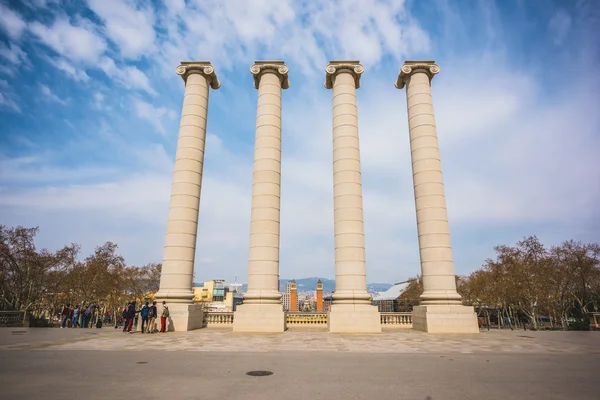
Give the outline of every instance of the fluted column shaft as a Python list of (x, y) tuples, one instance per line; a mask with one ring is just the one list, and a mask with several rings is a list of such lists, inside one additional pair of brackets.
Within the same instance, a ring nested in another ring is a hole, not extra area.
[(366, 264), (363, 217), (363, 207), (356, 95), (356, 91), (363, 68), (358, 62), (332, 62), (327, 66), (326, 87), (332, 90), (333, 154), (334, 229), (336, 290), (333, 296), (334, 304), (369, 304), (370, 297), (366, 289)]
[(197, 229), (204, 159), (209, 86), (215, 89), (220, 86), (212, 67), (207, 63), (184, 63), (177, 68), (178, 74), (182, 75), (185, 82), (185, 88), (171, 192), (160, 284), (156, 298), (174, 303), (192, 303), (194, 295), (192, 291)]
[(258, 99), (254, 159), (249, 259), (248, 270), (248, 292), (244, 295), (246, 304), (278, 304), (282, 301), (279, 289), (279, 253), (280, 231), (281, 155), (281, 100), (282, 88), (288, 88), (287, 67), (281, 62), (257, 62), (250, 68), (255, 77), (255, 86), (258, 90)]
[(406, 84), (406, 90), (411, 154), (419, 247), (424, 290), (421, 299), (421, 304), (460, 304), (461, 298), (456, 289), (453, 260), (440, 155), (430, 86), (432, 77), (439, 72), (439, 67), (432, 62), (407, 62), (402, 68), (396, 86), (401, 89)]

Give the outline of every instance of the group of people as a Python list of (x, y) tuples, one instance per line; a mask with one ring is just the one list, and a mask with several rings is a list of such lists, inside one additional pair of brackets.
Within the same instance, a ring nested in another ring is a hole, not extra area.
[[(123, 324), (123, 332), (133, 333), (133, 327), (137, 324), (137, 320), (141, 319), (141, 333), (153, 333), (157, 332), (164, 333), (167, 329), (167, 320), (170, 314), (166, 301), (162, 302), (162, 310), (160, 316), (160, 328), (157, 330), (156, 323), (159, 316), (156, 301), (153, 301), (151, 306), (148, 301), (139, 309), (136, 308), (136, 302), (132, 301), (126, 305), (122, 313), (122, 319), (116, 318), (115, 325), (115, 329), (119, 328), (121, 321)], [(63, 307), (61, 314), (61, 328), (73, 327), (88, 328), (93, 326), (92, 319), (94, 313), (100, 307), (96, 304), (92, 303), (87, 307), (81, 307), (77, 304), (73, 309), (69, 303)], [(96, 328), (101, 328), (103, 321), (99, 314), (97, 318)], [(110, 323), (110, 319), (107, 319), (108, 323)]]
[(73, 308), (71, 308), (71, 304), (66, 304), (63, 308), (61, 315), (61, 328), (65, 328), (69, 325), (74, 328), (78, 327), (82, 328), (86, 328), (90, 327), (90, 322), (95, 311), (98, 306), (93, 303), (86, 307), (81, 307), (77, 305)]
[[(132, 330), (136, 316), (139, 312), (139, 316), (141, 319), (141, 333), (155, 333), (156, 331), (155, 323), (158, 316), (158, 311), (156, 305), (156, 301), (153, 301), (151, 306), (147, 301), (138, 311), (136, 308), (136, 303), (134, 302), (129, 303), (125, 308), (122, 314), (123, 320), (124, 321), (123, 332), (134, 333)], [(162, 310), (160, 318), (160, 328), (159, 333), (163, 333), (166, 332), (167, 324), (167, 320), (170, 314), (166, 301), (162, 301)], [(118, 324), (116, 324), (114, 329), (118, 328)]]

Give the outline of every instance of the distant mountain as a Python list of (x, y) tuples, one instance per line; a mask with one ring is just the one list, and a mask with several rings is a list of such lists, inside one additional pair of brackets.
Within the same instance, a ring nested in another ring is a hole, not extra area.
[[(316, 289), (317, 281), (320, 279), (323, 285), (323, 292), (325, 296), (335, 290), (335, 280), (333, 279), (314, 277), (307, 278), (295, 278), (298, 292), (313, 291)], [(374, 294), (388, 290), (393, 285), (385, 283), (375, 283), (371, 284), (367, 284), (367, 291), (372, 294)], [(280, 291), (284, 293), (287, 282), (293, 279), (280, 279)], [(243, 284), (243, 291), (247, 292), (247, 284)]]

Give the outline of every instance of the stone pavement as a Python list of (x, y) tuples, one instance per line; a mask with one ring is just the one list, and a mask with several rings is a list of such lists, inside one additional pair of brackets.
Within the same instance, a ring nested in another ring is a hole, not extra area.
[(138, 351), (147, 350), (150, 342), (153, 349), (169, 351), (276, 352), (286, 351), (313, 352), (386, 353), (462, 353), (579, 354), (597, 354), (600, 358), (600, 332), (541, 332), (515, 330), (487, 331), (472, 335), (436, 335), (407, 330), (377, 334), (332, 334), (325, 332), (288, 332), (281, 334), (246, 334), (234, 333), (229, 330), (211, 328), (187, 332), (174, 332), (163, 334), (127, 334), (113, 328), (85, 329), (4, 328), (0, 330), (0, 350), (20, 349), (75, 350), (117, 350)]
[[(269, 335), (235, 334), (228, 330), (206, 329), (191, 332), (147, 335), (137, 334), (128, 335), (113, 329), (36, 329), (4, 328), (0, 331), (0, 399), (25, 400), (42, 398), (46, 400), (126, 398), (130, 400), (223, 400), (318, 399), (337, 400), (370, 399), (384, 400), (545, 399), (598, 399), (600, 390), (596, 381), (600, 364), (600, 332), (555, 332), (493, 331), (472, 335), (432, 335), (411, 331), (364, 335), (332, 334), (320, 332), (291, 332)], [(270, 371), (273, 375), (256, 377), (246, 375), (252, 371)]]

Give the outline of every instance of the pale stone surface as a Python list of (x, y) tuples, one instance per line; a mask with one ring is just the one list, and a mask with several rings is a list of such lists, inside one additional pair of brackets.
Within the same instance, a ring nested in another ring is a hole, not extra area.
[(375, 306), (370, 305), (371, 296), (366, 291), (366, 262), (364, 238), (363, 208), (362, 195), (356, 90), (360, 85), (360, 77), (364, 70), (358, 61), (331, 61), (326, 68), (325, 88), (332, 89), (333, 149), (334, 218), (335, 265), (336, 291), (333, 296), (333, 303), (331, 307), (329, 328), (333, 332), (381, 332), (379, 315)]
[[(170, 315), (167, 319), (167, 325), (166, 327), (168, 331), (188, 331), (202, 328), (203, 322), (203, 316), (202, 305), (196, 304), (185, 304), (175, 303), (168, 305)], [(156, 322), (160, 330), (160, 312)]]
[(439, 66), (432, 61), (407, 61), (402, 67), (396, 83), (398, 89), (406, 88), (410, 142), (419, 247), (424, 290), (421, 296), (421, 305), (426, 306), (440, 305), (448, 307), (422, 307), (413, 313), (413, 325), (415, 329), (431, 332), (478, 332), (476, 316), (472, 307), (461, 306), (461, 298), (456, 289), (454, 270), (439, 148), (430, 87), (433, 76), (439, 72)]
[(279, 256), (281, 173), (281, 102), (282, 89), (289, 88), (288, 67), (281, 61), (256, 61), (250, 70), (254, 77), (254, 85), (258, 90), (258, 97), (254, 159), (250, 237), (250, 247), (248, 269), (248, 290), (244, 297), (244, 305), (237, 308), (234, 320), (234, 330), (238, 332), (283, 332), (285, 328), (285, 316), (281, 302), (281, 295), (279, 291)]
[(237, 306), (234, 318), (233, 332), (260, 333), (283, 333), (286, 329), (286, 315), (281, 304), (243, 304)]
[[(480, 333), (473, 308), (460, 305), (422, 305), (413, 307), (413, 329), (430, 333)], [(475, 317), (475, 323), (472, 322)]]
[[(134, 351), (147, 352), (149, 344), (157, 350), (177, 351), (182, 350), (205, 352), (209, 351), (230, 352), (266, 352), (289, 351), (300, 353), (313, 352), (334, 353), (339, 352), (348, 353), (473, 353), (496, 354), (509, 353), (536, 354), (587, 354), (600, 355), (599, 332), (548, 331), (499, 330), (483, 331), (479, 334), (427, 334), (418, 331), (408, 330), (375, 334), (331, 334), (327, 332), (287, 332), (283, 334), (267, 334), (235, 333), (230, 330), (204, 329), (186, 332), (146, 335), (138, 334), (128, 335), (109, 326), (102, 329), (74, 329), (0, 328), (0, 350), (31, 350), (35, 349), (60, 350)], [(15, 336), (14, 331), (25, 332)]]
[[(185, 82), (185, 89), (173, 177), (160, 284), (159, 290), (155, 296), (157, 300), (166, 300), (170, 307), (179, 304), (186, 305), (191, 305), (194, 295), (192, 289), (198, 217), (202, 180), (206, 133), (206, 128), (209, 88), (217, 89), (220, 85), (213, 68), (209, 62), (183, 62), (176, 70)], [(192, 329), (197, 326), (197, 312), (191, 308), (173, 320), (173, 329), (178, 331)]]
[(329, 314), (328, 323), (329, 332), (336, 333), (378, 333), (382, 332), (381, 319), (377, 308), (371, 305), (365, 305), (359, 304), (355, 305), (349, 304), (332, 305), (332, 309)]

